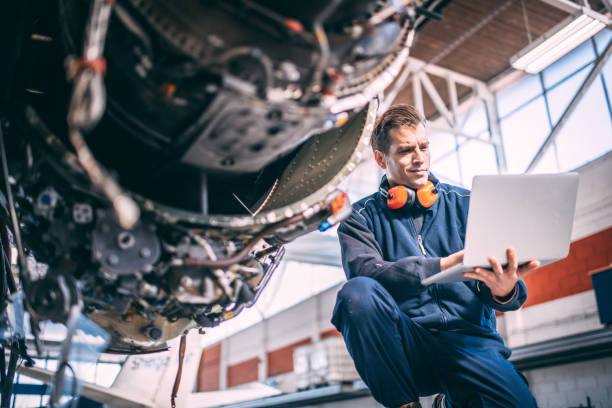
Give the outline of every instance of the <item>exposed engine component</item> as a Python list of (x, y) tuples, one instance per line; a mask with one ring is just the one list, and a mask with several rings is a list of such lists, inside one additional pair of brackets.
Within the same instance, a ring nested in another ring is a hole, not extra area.
[(59, 0), (41, 3), (14, 15), (25, 20), (14, 36), (28, 45), (11, 61), (15, 73), (9, 79), (16, 103), (0, 109), (12, 194), (1, 198), (6, 215), (12, 203), (19, 220), (12, 225), (17, 240), (39, 268), (22, 265), (21, 277), (30, 313), (37, 319), (65, 322), (76, 305), (111, 336), (109, 351), (130, 353), (164, 350), (166, 341), (194, 327), (210, 327), (235, 316), (256, 301), (284, 254), (283, 245), (302, 234), (331, 227), (350, 214), (350, 202), (336, 187), (360, 162), (373, 128), (378, 103), (373, 99), (393, 81), (407, 58), (414, 35), (414, 21), (428, 1), (386, 0), (284, 2), (279, 0), (183, 1), (141, 0), (104, 1)]
[(153, 271), (153, 266), (159, 259), (161, 250), (159, 240), (156, 231), (156, 224), (139, 222), (131, 230), (124, 230), (117, 222), (112, 212), (100, 210), (97, 219), (97, 224), (92, 234), (92, 255), (100, 264), (101, 271), (108, 277), (123, 275), (131, 275), (135, 273), (149, 273)]

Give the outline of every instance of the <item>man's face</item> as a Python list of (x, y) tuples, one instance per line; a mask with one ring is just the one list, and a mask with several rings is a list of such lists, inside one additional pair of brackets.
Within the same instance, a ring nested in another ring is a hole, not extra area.
[(424, 186), (428, 180), (429, 172), (430, 156), (426, 131), (423, 125), (419, 124), (416, 128), (406, 125), (389, 131), (390, 143), (389, 151), (385, 154), (379, 150), (375, 151), (375, 158), (380, 167), (385, 169), (390, 186), (400, 185), (405, 185), (414, 189)]

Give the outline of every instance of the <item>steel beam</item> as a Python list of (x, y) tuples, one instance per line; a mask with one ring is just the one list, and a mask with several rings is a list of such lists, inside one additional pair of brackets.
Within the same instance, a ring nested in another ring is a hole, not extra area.
[(417, 75), (413, 75), (412, 77), (413, 95), (415, 106), (420, 113), (424, 115), (424, 107), (422, 90), (421, 85), (421, 81)]
[(449, 98), (452, 118), (455, 125), (457, 125), (458, 116), (457, 112), (458, 102), (456, 84), (454, 80), (451, 75), (446, 76)]
[(481, 87), (478, 93), (485, 93), (484, 101), (490, 136), (490, 137), (495, 149), (496, 161), (499, 175), (507, 172), (507, 163), (505, 149), (503, 141), (500, 123), (496, 104), (496, 100), (494, 96), (487, 87)]
[(438, 111), (446, 120), (448, 122), (449, 126), (453, 127), (454, 123), (450, 113), (446, 107), (443, 100), (435, 88), (435, 87), (428, 76), (426, 72), (422, 71), (418, 73), (418, 77), (425, 88), (426, 92), (427, 92)]
[[(421, 60), (411, 57), (409, 57), (402, 72), (391, 88), (386, 94), (380, 108), (381, 112), (386, 110), (393, 102), (406, 83), (410, 80), (412, 84), (413, 90), (414, 105), (421, 113), (423, 111), (422, 88), (421, 81), (417, 78), (421, 72), (443, 78), (455, 84), (454, 90), (449, 84), (449, 90), (451, 98), (451, 109), (452, 109), (453, 100), (457, 102), (457, 98), (451, 95), (456, 95), (456, 84), (461, 84), (471, 88), (486, 87), (486, 83), (482, 81), (433, 64), (429, 64)], [(434, 93), (440, 96), (436, 90)], [(456, 115), (461, 112), (455, 112)], [(435, 89), (432, 85), (431, 89)]]
[(486, 84), (484, 82), (477, 79), (451, 70), (437, 65), (431, 64), (416, 58), (410, 57), (409, 56), (408, 61), (414, 71), (423, 71), (433, 75), (445, 78), (450, 77), (456, 82), (469, 87), (473, 87)]
[(559, 9), (567, 12), (571, 14), (581, 9), (582, 7), (578, 4), (572, 2), (568, 0), (539, 0)]
[(476, 141), (486, 144), (493, 145), (495, 143), (491, 140), (483, 139), (473, 135), (464, 132), (456, 128), (445, 127), (443, 126), (430, 125), (427, 127), (431, 130), (438, 132), (443, 132), (455, 135), (455, 136), (462, 137), (469, 140)]
[[(574, 14), (581, 10), (588, 10), (589, 13), (598, 15), (601, 19), (603, 21), (607, 19), (610, 25), (610, 19), (605, 15), (597, 12), (591, 8), (589, 2), (585, 0), (583, 0), (584, 5), (581, 5), (568, 0), (539, 0), (546, 3), (561, 10), (565, 11), (570, 14)], [(608, 13), (612, 13), (612, 2), (609, 0), (602, 0), (603, 3)]]
[(610, 40), (607, 45), (603, 53), (600, 55), (595, 64), (569, 104), (551, 131), (542, 144), (527, 168), (525, 172), (528, 173), (532, 172), (540, 161), (550, 146), (554, 141), (582, 98), (601, 70), (612, 53), (612, 40)]

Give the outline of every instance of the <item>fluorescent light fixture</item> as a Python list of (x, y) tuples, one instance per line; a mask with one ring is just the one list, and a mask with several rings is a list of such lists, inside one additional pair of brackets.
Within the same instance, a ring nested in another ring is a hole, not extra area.
[(570, 16), (555, 26), (541, 37), (530, 44), (510, 59), (510, 64), (516, 69), (523, 70), (532, 74), (538, 73), (548, 66), (609, 25), (610, 21), (607, 17), (583, 7), (578, 10), (578, 12)]

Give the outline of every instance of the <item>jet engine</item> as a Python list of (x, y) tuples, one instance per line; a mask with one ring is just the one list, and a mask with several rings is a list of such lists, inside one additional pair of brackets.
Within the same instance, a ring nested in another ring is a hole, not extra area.
[(19, 252), (19, 281), (32, 319), (65, 323), (74, 305), (112, 336), (108, 350), (127, 354), (164, 350), (166, 341), (196, 327), (211, 327), (235, 316), (255, 302), (283, 256), (283, 245), (304, 233), (329, 228), (350, 214), (350, 203), (337, 186), (358, 164), (368, 146), (376, 115), (376, 98), (396, 77), (406, 60), (415, 32), (415, 21), (431, 2), (396, 0), (318, 0), (295, 2), (276, 0), (118, 0), (60, 0), (19, 2), (9, 11), (2, 50), (6, 56), (2, 79), (0, 139), (4, 178), (1, 221), (6, 250), (9, 236)]

